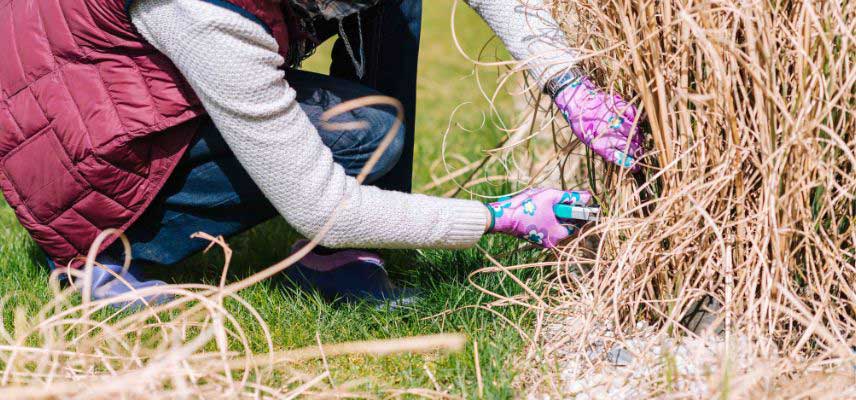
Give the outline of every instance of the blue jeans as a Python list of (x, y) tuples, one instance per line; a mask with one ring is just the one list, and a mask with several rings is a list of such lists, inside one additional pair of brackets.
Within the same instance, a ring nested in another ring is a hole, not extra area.
[[(411, 186), (415, 107), (416, 71), (421, 20), (421, 0), (390, 0), (361, 14), (366, 74), (359, 79), (341, 38), (334, 46), (330, 76), (301, 71), (288, 71), (286, 77), (297, 93), (297, 100), (318, 130), (324, 144), (332, 150), (334, 161), (342, 165), (349, 176), (358, 174), (388, 132), (396, 117), (394, 108), (385, 106), (362, 108), (336, 118), (334, 122), (367, 121), (369, 127), (355, 131), (328, 131), (321, 126), (320, 117), (324, 111), (344, 101), (369, 95), (383, 94), (398, 98), (404, 106), (406, 122), (369, 176), (366, 182), (388, 190), (409, 191)], [(143, 215), (126, 233), (132, 245), (134, 260), (165, 265), (174, 264), (202, 250), (208, 242), (188, 239), (192, 233), (201, 232), (229, 237), (278, 216), (276, 211), (237, 160), (211, 121), (206, 117), (196, 138), (157, 197)], [(320, 21), (316, 29), (321, 39), (338, 31), (338, 25)], [(348, 36), (357, 34), (355, 17), (346, 19), (344, 27)], [(122, 251), (118, 243), (105, 251), (108, 257), (120, 259)], [(359, 38), (348, 39), (352, 46), (359, 46)]]

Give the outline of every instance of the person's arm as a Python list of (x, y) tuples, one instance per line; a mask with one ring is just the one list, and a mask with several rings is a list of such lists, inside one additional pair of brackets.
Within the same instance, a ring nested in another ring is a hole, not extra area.
[(564, 33), (549, 11), (543, 0), (464, 0), (467, 4), (477, 12), (504, 44), (513, 58), (523, 63), (524, 66), (543, 88), (552, 79), (573, 69), (577, 61), (578, 53), (570, 48)]
[(643, 154), (643, 137), (638, 125), (639, 114), (635, 106), (620, 97), (598, 88), (575, 68), (578, 58), (577, 52), (569, 46), (566, 36), (549, 11), (544, 0), (465, 0), (488, 24), (503, 42), (513, 57), (521, 63), (553, 99), (556, 106), (562, 112), (576, 136), (587, 146), (607, 161), (635, 170), (640, 168), (636, 162)]
[(322, 244), (333, 247), (413, 248), (428, 247), (458, 248), (471, 246), (481, 238), (489, 224), (490, 214), (481, 202), (391, 192), (360, 184), (333, 161), (332, 155), (295, 99), (296, 93), (288, 84), (280, 67), (284, 64), (275, 41), (262, 27), (232, 11), (198, 0), (136, 0), (131, 12), (133, 22), (143, 36), (171, 59), (191, 85), (231, 149), (257, 185), (289, 224), (308, 237), (315, 236), (342, 200), (347, 200), (331, 230), (324, 237)]

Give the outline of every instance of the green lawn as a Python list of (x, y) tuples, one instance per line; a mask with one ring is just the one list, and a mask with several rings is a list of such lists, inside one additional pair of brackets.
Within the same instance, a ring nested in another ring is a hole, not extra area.
[[(314, 345), (317, 332), (325, 343), (382, 338), (390, 338), (441, 332), (463, 332), (472, 340), (465, 352), (448, 356), (364, 357), (341, 357), (330, 360), (334, 380), (339, 383), (369, 378), (363, 389), (381, 394), (385, 389), (414, 387), (435, 388), (425, 369), (432, 372), (443, 389), (460, 396), (475, 397), (477, 390), (472, 338), (479, 342), (480, 365), (487, 398), (509, 398), (514, 396), (510, 385), (515, 375), (513, 364), (524, 343), (513, 328), (490, 312), (471, 306), (485, 305), (494, 300), (475, 289), (466, 280), (470, 271), (490, 264), (477, 250), (445, 251), (385, 251), (393, 277), (403, 285), (419, 288), (424, 296), (411, 308), (391, 311), (377, 310), (371, 305), (330, 305), (319, 300), (316, 296), (291, 289), (280, 279), (274, 279), (246, 290), (240, 294), (254, 305), (269, 324), (276, 345), (282, 349)], [(449, 23), (452, 0), (432, 0), (426, 3), (419, 86), (419, 115), (417, 120), (416, 169), (415, 183), (418, 188), (429, 182), (432, 168), (439, 173), (440, 142), (455, 106), (467, 102), (474, 102), (457, 115), (455, 122), (478, 129), (488, 108), (478, 91), (472, 67), (454, 48)], [(20, 305), (34, 312), (48, 299), (47, 270), (40, 252), (17, 222), (11, 209), (0, 201), (0, 295), (11, 296), (13, 305)], [(288, 249), (296, 236), (282, 220), (275, 220), (229, 241), (235, 253), (231, 279), (240, 279), (287, 256)], [(479, 159), (482, 150), (494, 145), (501, 135), (494, 116), (485, 128), (468, 133), (456, 128), (449, 140), (449, 150), (472, 161)], [(219, 254), (199, 256), (169, 270), (176, 281), (218, 281), (222, 259)], [(471, 11), (462, 6), (458, 24), (459, 35), (470, 55), (476, 54), (492, 35)], [(500, 261), (509, 264), (524, 262), (536, 255), (512, 251), (515, 242), (491, 237), (481, 244), (495, 254), (504, 254)], [(481, 275), (474, 279), (480, 285), (509, 296), (521, 292), (517, 286), (500, 275)], [(521, 309), (504, 307), (494, 310), (525, 327), (532, 317)], [(481, 79), (492, 90), (497, 71), (481, 70)], [(321, 70), (324, 63), (322, 50), (307, 66), (312, 69)], [(510, 116), (510, 101), (504, 98), (497, 106)], [(540, 278), (531, 272), (519, 276), (535, 283)], [(258, 350), (265, 349), (261, 334), (254, 338)], [(239, 317), (249, 323), (251, 317), (244, 312)], [(306, 365), (307, 370), (320, 369), (321, 365)], [(439, 193), (451, 187), (447, 185), (432, 192)], [(501, 52), (491, 45), (487, 53)], [(156, 271), (155, 275), (165, 276), (166, 271)]]

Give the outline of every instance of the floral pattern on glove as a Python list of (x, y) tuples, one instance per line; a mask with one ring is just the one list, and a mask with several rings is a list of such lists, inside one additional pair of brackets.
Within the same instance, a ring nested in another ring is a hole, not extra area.
[(522, 208), (524, 213), (531, 216), (534, 216), (537, 209), (537, 207), (533, 201), (531, 200), (533, 199), (528, 199), (522, 203)]
[(526, 228), (529, 232), (524, 236), (524, 239), (538, 245), (543, 245), (545, 237), (547, 236), (546, 232), (539, 231), (535, 225), (530, 225)]
[(496, 217), (498, 218), (503, 216), (505, 211), (504, 210), (510, 207), (510, 203), (508, 202), (495, 202), (497, 203), (493, 203), (489, 204), (489, 207), (491, 207), (492, 214)]
[[(638, 111), (634, 105), (628, 103), (619, 96), (612, 96), (600, 90), (586, 77), (574, 78), (564, 89), (557, 93), (554, 99), (555, 104), (565, 117), (576, 136), (597, 154), (610, 162), (635, 171), (640, 168), (635, 162), (641, 157), (643, 150), (643, 138), (637, 122)], [(567, 76), (559, 79), (569, 79)]]
[(494, 222), (490, 232), (508, 234), (546, 248), (552, 248), (577, 231), (576, 224), (581, 224), (585, 221), (559, 220), (553, 211), (553, 207), (558, 204), (589, 206), (593, 199), (591, 193), (587, 191), (564, 191), (552, 189), (530, 189), (513, 197), (500, 198), (497, 202), (487, 204), (493, 215)]

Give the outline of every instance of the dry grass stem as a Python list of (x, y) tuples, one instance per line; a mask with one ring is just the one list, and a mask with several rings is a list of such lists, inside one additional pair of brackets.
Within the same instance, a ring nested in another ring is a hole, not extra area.
[[(475, 182), (497, 182), (491, 176), (503, 171), (510, 177), (527, 177), (524, 186), (547, 185), (594, 188), (605, 217), (551, 256), (552, 288), (545, 296), (528, 291), (506, 302), (547, 312), (536, 328), (538, 345), (581, 368), (558, 371), (555, 377), (528, 376), (534, 391), (592, 381), (586, 376), (602, 370), (623, 379), (636, 373), (645, 376), (634, 383), (638, 396), (773, 398), (797, 396), (793, 386), (812, 375), (814, 383), (805, 390), (815, 398), (856, 396), (852, 389), (841, 390), (842, 375), (855, 384), (853, 348), (856, 342), (856, 104), (856, 3), (847, 1), (619, 0), (547, 0), (547, 6), (579, 53), (579, 66), (603, 88), (631, 100), (645, 113), (641, 125), (648, 139), (644, 173), (636, 176), (586, 155), (569, 129), (554, 130), (557, 116), (535, 87), (527, 96), (525, 140), (507, 140), (472, 179), (457, 182), (465, 190), (476, 195)], [(679, 363), (683, 356), (667, 357), (667, 348), (683, 352), (687, 342), (705, 337), (714, 353), (706, 373), (690, 374)], [(649, 361), (619, 372), (603, 360), (609, 349), (635, 349), (634, 359)], [(701, 303), (710, 305), (707, 333), (688, 324)], [(605, 380), (582, 391), (621, 386)], [(506, 273), (513, 268), (487, 268), (477, 273)], [(543, 352), (529, 351), (530, 359), (540, 364)], [(514, 65), (486, 63), (516, 73)]]

